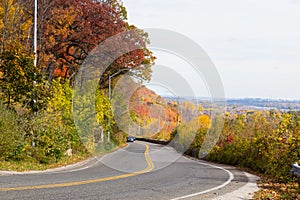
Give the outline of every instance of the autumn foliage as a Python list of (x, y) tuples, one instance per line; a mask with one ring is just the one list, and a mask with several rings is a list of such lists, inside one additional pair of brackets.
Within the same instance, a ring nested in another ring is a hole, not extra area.
[[(112, 63), (106, 73), (101, 78), (101, 84), (105, 88), (108, 76), (122, 69), (134, 70), (138, 73), (143, 74), (143, 78), (149, 79), (150, 73), (142, 73), (148, 70), (154, 58), (151, 52), (144, 47), (147, 40), (146, 34), (124, 21), (124, 10), (119, 9), (107, 2), (101, 1), (97, 2), (89, 0), (52, 0), (50, 6), (45, 12), (40, 14), (45, 19), (40, 33), (41, 43), (43, 48), (39, 48), (39, 63), (41, 67), (45, 68), (49, 75), (60, 76), (64, 78), (71, 79), (75, 76), (80, 66), (84, 60), (93, 49), (110, 37), (126, 31), (135, 30), (136, 34), (131, 36), (131, 44), (139, 43), (142, 48), (126, 54), (120, 57)], [(115, 49), (118, 44), (114, 44), (111, 50)], [(41, 5), (45, 7), (49, 7), (49, 5)], [(110, 57), (109, 52), (106, 56)]]
[[(289, 173), (292, 164), (297, 161), (299, 162), (300, 150), (300, 137), (299, 133), (300, 127), (299, 119), (300, 113), (295, 111), (285, 112), (277, 111), (273, 110), (269, 111), (265, 111), (245, 112), (240, 114), (232, 113), (226, 113), (224, 119), (225, 121), (223, 130), (217, 143), (210, 153), (206, 157), (207, 160), (245, 167), (267, 176), (273, 180), (281, 182), (287, 182), (293, 180)], [(195, 139), (191, 145), (190, 150), (200, 148), (207, 131), (201, 131), (199, 129)], [(205, 124), (202, 118), (202, 124)]]
[(143, 127), (146, 127), (147, 132), (144, 132), (139, 135), (147, 138), (158, 139), (169, 140), (171, 136), (171, 132), (174, 131), (179, 124), (180, 113), (178, 111), (178, 106), (177, 102), (172, 101), (168, 101), (155, 93), (151, 90), (143, 86), (138, 88), (132, 96), (129, 107), (133, 111), (131, 116), (136, 123)]
[[(76, 90), (74, 86), (74, 80), (83, 62), (97, 46), (113, 36), (127, 32), (125, 45), (121, 40), (110, 45), (104, 56), (108, 58), (122, 46), (126, 49), (137, 49), (127, 52), (111, 62), (106, 70), (99, 79), (99, 86), (95, 95), (97, 124), (103, 127), (97, 131), (91, 139), (91, 146), (104, 141), (109, 141), (107, 132), (111, 131), (110, 141), (113, 141), (115, 145), (121, 145), (125, 140), (125, 134), (120, 132), (115, 125), (107, 94), (108, 80), (109, 76), (116, 73), (120, 75), (129, 71), (132, 75), (148, 81), (151, 75), (151, 68), (155, 58), (146, 46), (149, 41), (147, 33), (128, 23), (126, 9), (119, 0), (38, 0), (38, 27), (37, 66), (34, 65), (33, 43), (34, 44), (33, 32), (34, 0), (0, 0), (0, 88), (1, 108), (3, 115), (1, 119), (1, 130), (10, 129), (17, 132), (11, 135), (21, 136), (15, 143), (4, 140), (2, 144), (12, 144), (0, 149), (2, 155), (1, 159), (17, 161), (27, 161), (47, 164), (59, 162), (67, 149), (71, 148), (75, 154), (83, 154), (87, 153), (78, 135), (72, 115), (72, 96)], [(10, 123), (5, 116), (20, 124), (15, 129), (11, 129)], [(83, 117), (89, 118), (91, 111), (87, 108)], [(104, 150), (110, 150), (115, 146), (110, 144)], [(87, 100), (83, 96), (80, 103), (85, 104)], [(5, 134), (11, 134), (7, 130)], [(116, 75), (113, 79), (119, 78)]]

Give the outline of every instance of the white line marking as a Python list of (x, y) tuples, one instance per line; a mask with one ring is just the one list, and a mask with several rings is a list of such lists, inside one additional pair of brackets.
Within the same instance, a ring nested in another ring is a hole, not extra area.
[[(65, 166), (60, 167), (41, 171), (35, 171), (37, 170), (23, 172), (11, 171), (0, 171), (0, 176), (13, 175), (23, 175), (42, 174), (51, 174), (66, 173), (79, 171), (87, 169), (92, 167), (96, 165), (101, 162), (103, 158), (119, 150), (122, 150), (127, 148), (128, 146), (125, 147), (104, 155), (100, 157), (95, 156), (83, 161)], [(88, 163), (91, 162), (94, 160), (96, 160), (94, 163), (90, 164)], [(76, 169), (71, 169), (73, 168), (78, 168)], [(86, 165), (88, 166), (83, 166)]]
[[(180, 197), (178, 197), (170, 200), (177, 200), (189, 198), (204, 194), (220, 189), (226, 186), (234, 179), (234, 175), (228, 170), (227, 170), (224, 168), (210, 164), (199, 162), (195, 162), (201, 165), (209, 166), (213, 168), (220, 169), (228, 173), (229, 175), (229, 179), (224, 183), (223, 184), (213, 188), (200, 192), (184, 196)], [(184, 158), (189, 160), (190, 161), (192, 160), (187, 158), (184, 157)]]
[(249, 199), (253, 199), (253, 196), (255, 192), (259, 191), (259, 189), (256, 183), (259, 179), (260, 178), (256, 176), (248, 173), (246, 172), (244, 172), (248, 179), (248, 183), (242, 187), (234, 191), (215, 198), (212, 200), (229, 200), (227, 199), (234, 200)]
[[(42, 174), (50, 174), (65, 173), (79, 171), (90, 168), (101, 162), (102, 158), (93, 157), (81, 162), (65, 166), (52, 169), (49, 169), (41, 171), (31, 171), (25, 172), (7, 171), (0, 171), (0, 176), (3, 175), (23, 175)], [(88, 163), (93, 161), (93, 159), (98, 160), (93, 163), (88, 165), (89, 166), (85, 166), (83, 165), (87, 165)], [(76, 167), (80, 167), (82, 168), (73, 169), (72, 171), (72, 168), (76, 168)]]
[(3, 191), (21, 191), (25, 190), (44, 189), (54, 188), (65, 187), (69, 187), (89, 184), (110, 181), (132, 177), (147, 173), (152, 171), (155, 167), (155, 166), (151, 159), (149, 155), (149, 146), (145, 143), (146, 149), (144, 153), (144, 156), (148, 166), (144, 169), (143, 170), (130, 173), (123, 174), (114, 176), (96, 179), (85, 180), (74, 182), (56, 183), (52, 184), (38, 185), (28, 186), (24, 186), (12, 188), (0, 188), (0, 192)]

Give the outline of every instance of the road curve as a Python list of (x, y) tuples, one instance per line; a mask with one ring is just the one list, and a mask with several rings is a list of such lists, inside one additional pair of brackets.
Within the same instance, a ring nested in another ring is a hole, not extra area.
[(172, 148), (159, 145), (140, 142), (136, 142), (130, 144), (126, 147), (103, 157), (90, 165), (80, 169), (63, 171), (32, 174), (5, 175), (0, 177), (0, 199), (6, 200), (13, 199), (20, 199), (24, 200), (31, 199), (79, 199), (167, 199), (213, 199), (236, 190), (248, 183), (248, 179), (244, 173), (234, 168), (230, 168), (192, 159), (180, 155)]

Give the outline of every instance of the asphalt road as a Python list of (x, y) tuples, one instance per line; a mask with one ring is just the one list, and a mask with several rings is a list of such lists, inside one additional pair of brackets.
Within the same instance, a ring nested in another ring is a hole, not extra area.
[(49, 200), (68, 199), (76, 200), (87, 199), (144, 199), (212, 199), (217, 197), (234, 191), (248, 183), (248, 179), (244, 173), (234, 168), (230, 168), (192, 159), (179, 155), (176, 151), (169, 147), (141, 142), (135, 142), (122, 149), (107, 155), (95, 161), (92, 161), (84, 166), (44, 173), (9, 175), (0, 175), (0, 200), (19, 199), (25, 200), (32, 199), (40, 200), (45, 199)]

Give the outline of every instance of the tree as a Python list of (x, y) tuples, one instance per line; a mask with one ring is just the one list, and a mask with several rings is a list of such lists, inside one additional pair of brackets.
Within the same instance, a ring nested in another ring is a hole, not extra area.
[[(95, 47), (108, 38), (124, 31), (135, 30), (129, 45), (136, 45), (138, 42), (142, 48), (128, 53), (122, 56), (113, 62), (101, 78), (100, 83), (102, 87), (107, 87), (107, 81), (109, 76), (125, 68), (129, 71), (133, 71), (136, 75), (146, 79), (150, 79), (151, 65), (154, 61), (154, 57), (150, 51), (145, 46), (148, 41), (145, 33), (133, 26), (129, 26), (124, 20), (126, 19), (126, 9), (117, 1), (102, 1), (80, 0), (71, 0), (67, 1), (61, 0), (53, 0), (51, 9), (49, 9), (44, 14), (47, 20), (44, 24), (40, 33), (41, 41), (43, 48), (39, 50), (39, 63), (51, 77), (56, 68), (56, 73), (65, 78), (73, 80), (82, 62)], [(126, 69), (121, 72), (125, 73)]]
[(30, 47), (30, 41), (29, 41), (32, 22), (32, 17), (26, 13), (23, 6), (20, 4), (21, 0), (0, 0), (0, 40), (1, 44), (0, 51), (1, 52), (5, 51), (6, 47), (10, 45), (20, 44), (28, 50)]
[(118, 18), (121, 20), (127, 20), (127, 11), (125, 7), (123, 5), (122, 1), (118, 0), (93, 0), (94, 2), (107, 3), (113, 7), (117, 12), (118, 14)]
[(1, 92), (0, 94), (3, 102), (9, 106), (11, 106), (19, 103), (24, 105), (28, 107), (31, 111), (36, 111), (44, 105), (47, 97), (47, 90), (45, 85), (41, 74), (39, 69), (34, 66), (32, 54), (25, 52), (21, 47), (17, 46), (13, 46), (0, 54), (0, 74), (1, 72), (0, 79)]

